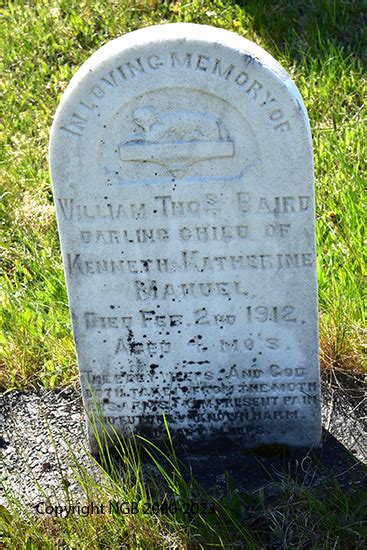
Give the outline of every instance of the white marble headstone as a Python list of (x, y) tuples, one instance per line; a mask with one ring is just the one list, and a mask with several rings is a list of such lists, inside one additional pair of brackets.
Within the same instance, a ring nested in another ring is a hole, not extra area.
[[(61, 244), (84, 399), (87, 409), (93, 413), (94, 399), (101, 406), (106, 425), (127, 436), (133, 432), (158, 441), (165, 434), (162, 413), (166, 415), (174, 441), (194, 446), (215, 444), (251, 446), (276, 443), (297, 446), (318, 446), (321, 432), (320, 414), (313, 160), (309, 122), (301, 96), (289, 76), (271, 56), (255, 44), (223, 29), (187, 24), (149, 27), (123, 36), (101, 47), (77, 72), (63, 95), (52, 129), (50, 152), (51, 170)], [(91, 445), (96, 448), (91, 430)]]

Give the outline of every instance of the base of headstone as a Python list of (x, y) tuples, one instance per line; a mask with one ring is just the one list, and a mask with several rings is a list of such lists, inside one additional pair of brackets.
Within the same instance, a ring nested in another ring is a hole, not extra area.
[[(257, 441), (252, 443), (238, 438), (234, 439), (225, 434), (219, 434), (213, 437), (204, 437), (200, 440), (190, 442), (186, 437), (173, 433), (164, 432), (158, 437), (154, 436), (148, 431), (141, 433), (135, 431), (124, 437), (121, 432), (117, 433), (110, 432), (109, 436), (106, 436), (106, 426), (103, 426), (101, 434), (96, 439), (94, 431), (89, 431), (89, 443), (92, 454), (100, 455), (100, 442), (105, 442), (112, 453), (124, 446), (129, 447), (133, 446), (142, 450), (148, 451), (155, 447), (166, 451), (172, 449), (172, 441), (174, 450), (180, 456), (187, 454), (194, 455), (217, 453), (238, 453), (255, 452), (267, 454), (287, 453), (292, 451), (318, 449), (322, 447), (322, 440), (321, 436), (316, 439), (312, 436), (307, 443), (307, 437), (302, 437), (302, 445), (298, 444), (299, 438), (297, 434), (285, 436), (283, 442), (280, 437)], [(90, 430), (89, 422), (86, 428)]]
[[(170, 452), (170, 445), (158, 445), (160, 452), (149, 446), (142, 446), (138, 453), (145, 482), (155, 487), (165, 483), (165, 479), (161, 477), (161, 473), (152, 460), (152, 454), (164, 470), (173, 473), (172, 464), (176, 463), (184, 483), (191, 485), (211, 496), (219, 495), (227, 488), (236, 487), (236, 491), (251, 494), (262, 489), (266, 493), (280, 493), (282, 480), (292, 480), (300, 484), (312, 476), (315, 485), (328, 479), (332, 482), (335, 475), (342, 476), (338, 480), (346, 490), (350, 489), (355, 481), (367, 489), (367, 466), (358, 460), (327, 430), (323, 429), (322, 442), (320, 448), (292, 447), (280, 445), (262, 445), (252, 449), (229, 448), (225, 449), (188, 449), (184, 447), (175, 448), (175, 453)], [(119, 463), (118, 455), (111, 453), (117, 467)], [(97, 453), (96, 458), (102, 460)]]
[[(318, 491), (327, 490), (336, 482), (346, 491), (367, 486), (367, 444), (363, 421), (363, 401), (365, 394), (364, 377), (345, 373), (324, 373), (322, 410), (324, 430), (321, 449), (295, 449), (278, 446), (260, 446), (252, 450), (216, 450), (205, 453), (176, 452), (177, 461), (183, 466), (180, 470), (187, 484), (191, 483), (191, 474), (209, 495), (216, 496), (227, 492), (228, 482), (235, 480), (235, 488), (249, 494), (260, 490), (271, 496), (280, 491), (289, 477), (300, 483), (296, 487), (302, 487), (303, 479)], [(71, 473), (67, 466), (77, 457), (79, 464), (89, 470), (91, 463), (87, 451), (88, 444), (85, 429), (85, 417), (79, 392), (72, 388), (67, 388), (60, 391), (22, 392), (8, 392), (0, 398), (0, 423), (3, 428), (0, 440), (4, 478), (11, 489), (20, 495), (21, 502), (31, 501), (35, 502), (44, 497), (44, 492), (54, 495), (56, 489), (60, 503), (64, 495), (59, 468), (69, 477)], [(160, 474), (147, 453), (141, 456), (142, 472), (146, 481), (153, 483), (159, 479)], [(71, 476), (70, 493), (78, 503), (81, 497), (78, 481)], [(0, 503), (5, 505), (6, 499), (0, 490)], [(166, 460), (167, 473), (173, 470)], [(33, 475), (23, 475), (30, 467)], [(163, 456), (159, 454), (159, 461), (163, 463)], [(122, 476), (127, 468), (122, 466)]]

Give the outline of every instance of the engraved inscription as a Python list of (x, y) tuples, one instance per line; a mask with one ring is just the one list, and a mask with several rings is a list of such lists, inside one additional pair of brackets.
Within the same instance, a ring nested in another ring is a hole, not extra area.
[(199, 52), (182, 52), (172, 51), (165, 57), (154, 54), (147, 56), (141, 56), (118, 65), (103, 76), (90, 87), (84, 98), (79, 101), (79, 110), (73, 113), (66, 123), (60, 126), (61, 130), (72, 136), (81, 137), (87, 126), (88, 120), (95, 115), (100, 104), (108, 99), (109, 93), (114, 88), (122, 89), (129, 84), (130, 80), (143, 77), (151, 73), (155, 74), (162, 69), (192, 71), (221, 78), (221, 84), (225, 84), (240, 88), (244, 99), (251, 102), (264, 112), (273, 130), (280, 132), (286, 132), (291, 130), (291, 123), (279, 101), (269, 89), (259, 80), (251, 76), (251, 66), (244, 71), (232, 64), (228, 64), (222, 59), (205, 55)]
[[(107, 196), (104, 202), (79, 203), (72, 198), (65, 197), (56, 199), (61, 215), (65, 221), (116, 220), (144, 220), (148, 218), (153, 219), (160, 215), (164, 218), (197, 217), (208, 214), (213, 216), (223, 211), (224, 203), (223, 196), (213, 193), (205, 193), (190, 200), (180, 200), (170, 194), (160, 195), (155, 195), (151, 204), (121, 202), (117, 203), (109, 202)], [(258, 196), (254, 193), (246, 192), (240, 192), (227, 197), (237, 203), (238, 211), (242, 214), (250, 214), (258, 216), (307, 214), (311, 207), (311, 200), (308, 195), (292, 196), (279, 196), (269, 195), (268, 197)], [(276, 233), (287, 233), (286, 229), (279, 230), (278, 220), (272, 227), (267, 230), (269, 235)], [(280, 224), (286, 227), (288, 224)]]
[[(240, 271), (247, 270), (254, 271), (281, 270), (311, 268), (315, 265), (313, 253), (281, 253), (276, 255), (272, 254), (246, 254), (215, 256), (203, 256), (196, 250), (182, 250), (177, 258), (151, 258), (145, 257), (138, 259), (118, 259), (105, 256), (94, 259), (79, 252), (74, 254), (66, 252), (66, 267), (69, 275), (79, 275), (88, 276), (102, 274), (107, 275), (155, 273), (176, 273), (180, 272), (213, 273), (227, 271)], [(185, 283), (185, 287), (191, 285), (191, 283)], [(143, 242), (141, 241), (128, 241), (132, 242)]]

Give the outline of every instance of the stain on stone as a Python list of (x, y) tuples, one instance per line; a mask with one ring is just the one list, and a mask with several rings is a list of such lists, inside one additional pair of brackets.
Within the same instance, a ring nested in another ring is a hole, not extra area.
[[(143, 343), (141, 342), (135, 342), (133, 333), (131, 329), (128, 329), (128, 334), (127, 338), (128, 346), (130, 353), (133, 354), (137, 352), (138, 349), (139, 351), (139, 347), (143, 346)], [(148, 344), (150, 343), (149, 341)]]

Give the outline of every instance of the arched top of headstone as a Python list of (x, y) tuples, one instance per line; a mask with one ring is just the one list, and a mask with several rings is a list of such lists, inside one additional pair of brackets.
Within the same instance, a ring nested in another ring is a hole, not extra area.
[[(303, 162), (305, 169), (312, 173), (311, 139), (308, 118), (302, 99), (293, 81), (276, 60), (259, 46), (229, 31), (195, 24), (178, 23), (140, 29), (109, 42), (90, 57), (75, 74), (61, 100), (52, 129), (50, 149), (51, 167), (74, 164), (75, 154), (81, 144), (95, 160), (99, 154), (105, 158), (107, 171), (111, 166), (112, 149), (127, 170), (125, 179), (149, 149), (159, 165), (166, 168), (166, 173), (180, 177), (190, 174), (190, 165), (200, 170), (200, 162), (221, 159), (222, 168), (230, 164), (236, 168), (234, 173), (241, 174), (248, 170), (249, 166), (240, 165), (238, 156), (244, 157), (246, 151), (255, 163), (259, 161), (259, 154), (274, 161), (266, 164), (273, 170), (275, 165), (281, 174), (294, 162)], [(104, 131), (107, 114), (114, 112), (115, 121), (110, 120), (108, 125), (115, 137), (121, 127), (121, 140), (117, 143), (111, 141)], [(247, 140), (235, 137), (235, 124), (242, 118), (247, 131)], [(65, 157), (68, 144), (74, 141), (76, 149), (70, 148), (72, 156)], [(214, 103), (210, 112), (205, 97), (212, 97)], [(213, 146), (209, 157), (209, 145), (202, 142), (211, 142)], [(226, 110), (229, 118), (227, 126), (224, 121)], [(197, 141), (199, 145), (194, 154), (193, 147)], [(100, 145), (98, 152), (95, 145), (98, 141)], [(219, 128), (216, 136), (215, 123)], [(194, 160), (189, 166), (188, 158)]]

